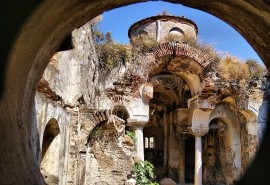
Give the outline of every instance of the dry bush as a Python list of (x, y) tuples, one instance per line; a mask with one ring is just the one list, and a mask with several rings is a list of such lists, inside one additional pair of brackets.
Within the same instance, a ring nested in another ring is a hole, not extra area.
[(185, 34), (184, 34), (182, 38), (182, 42), (191, 45), (189, 46), (197, 47), (195, 46), (199, 45), (197, 40), (195, 40), (197, 39), (189, 35)]
[(239, 71), (238, 76), (239, 80), (245, 80), (249, 79), (250, 75), (250, 73), (248, 65), (245, 63), (241, 62), (240, 64), (239, 62)]
[(105, 69), (106, 67), (110, 69), (113, 68), (119, 64), (124, 64), (128, 61), (130, 56), (131, 56), (131, 51), (129, 46), (122, 44), (115, 43), (113, 40), (110, 32), (104, 33), (101, 32), (98, 28), (99, 27), (94, 27), (92, 28), (93, 32), (93, 35), (95, 43), (95, 45), (98, 56), (100, 62), (99, 63), (101, 68)]
[(219, 52), (215, 50), (213, 45), (204, 43), (203, 41), (199, 41), (195, 39), (197, 38), (192, 37), (189, 35), (184, 35), (182, 38), (182, 42), (187, 44), (193, 47), (198, 49), (205, 54), (206, 54), (210, 57), (217, 63), (221, 60), (220, 52)]
[(152, 36), (145, 34), (141, 34), (137, 36), (132, 38), (131, 42), (132, 46), (132, 51), (135, 53), (144, 53), (148, 52), (151, 48), (157, 45), (158, 45), (158, 43)]
[(183, 38), (183, 35), (173, 34), (170, 33), (166, 35), (162, 40), (162, 42), (182, 42)]
[(266, 68), (261, 65), (254, 59), (248, 59), (246, 62), (246, 63), (248, 66), (251, 78), (261, 78), (267, 73), (266, 70), (267, 72)]
[(223, 58), (222, 58), (218, 65), (218, 73), (221, 78), (225, 80), (231, 81), (236, 80), (248, 80), (250, 76), (249, 69), (247, 64), (241, 61), (236, 57), (231, 56), (227, 56)]

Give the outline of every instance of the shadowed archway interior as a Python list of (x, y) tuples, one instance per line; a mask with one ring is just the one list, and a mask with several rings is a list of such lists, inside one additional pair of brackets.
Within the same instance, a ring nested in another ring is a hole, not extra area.
[(44, 133), (42, 145), (42, 153), (41, 160), (42, 160), (51, 144), (54, 139), (59, 133), (60, 131), (59, 126), (57, 122), (54, 118), (53, 118), (49, 120), (45, 128)]

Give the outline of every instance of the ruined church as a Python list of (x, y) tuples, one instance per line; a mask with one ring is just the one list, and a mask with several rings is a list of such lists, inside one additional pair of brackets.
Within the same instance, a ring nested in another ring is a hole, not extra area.
[[(193, 21), (183, 17), (167, 15), (159, 15), (143, 19), (131, 25), (128, 32), (131, 44), (137, 42), (137, 38), (152, 38), (157, 43), (138, 55), (131, 54), (128, 62), (120, 64), (106, 72), (102, 71), (93, 36), (93, 27), (91, 21), (80, 28), (75, 29), (60, 49), (51, 59), (39, 83), (35, 98), (32, 125), (32, 143), (33, 153), (47, 184), (72, 185), (106, 185), (135, 184), (134, 163), (146, 160), (154, 164), (155, 181), (161, 184), (169, 179), (176, 184), (214, 185), (219, 184), (229, 185), (236, 184), (246, 170), (254, 157), (259, 146), (260, 128), (258, 123), (259, 109), (263, 110), (263, 81), (247, 86), (238, 85), (236, 81), (224, 81), (216, 75), (215, 67), (216, 63), (215, 58), (204, 50), (191, 44), (187, 39), (196, 41), (198, 32), (197, 26)], [(135, 133), (133, 138), (127, 133)]]

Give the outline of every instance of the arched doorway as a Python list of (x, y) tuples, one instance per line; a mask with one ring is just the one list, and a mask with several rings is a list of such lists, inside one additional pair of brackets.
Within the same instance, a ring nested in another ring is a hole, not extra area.
[(226, 151), (225, 144), (225, 132), (226, 124), (220, 119), (216, 118), (211, 121), (209, 125), (209, 131), (204, 137), (204, 141), (203, 145), (204, 151), (203, 156), (203, 160), (204, 172), (203, 170), (204, 181), (206, 184), (221, 183), (226, 183), (225, 174), (226, 176), (226, 169), (224, 169), (224, 166), (226, 162), (225, 149)]
[[(204, 147), (206, 152), (204, 156), (210, 156), (207, 158), (205, 158), (205, 163), (208, 159), (208, 164), (205, 164), (206, 167), (210, 163), (209, 169), (215, 164), (221, 167), (221, 171), (219, 168), (214, 176), (210, 177), (213, 181), (217, 182), (221, 182), (227, 184), (233, 184), (240, 180), (241, 172), (242, 168), (241, 159), (241, 149), (240, 130), (240, 126), (239, 113), (231, 103), (223, 101), (216, 105), (215, 109), (211, 112), (209, 128), (210, 130), (208, 134), (206, 134), (206, 138)], [(209, 179), (206, 171), (204, 171), (205, 179)], [(224, 174), (224, 178), (223, 176), (219, 174)], [(212, 173), (209, 170), (208, 173)], [(208, 150), (211, 151), (209, 154)], [(215, 151), (212, 149), (216, 149)]]
[(53, 119), (50, 119), (46, 125), (43, 136), (42, 149), (42, 151), (41, 162), (44, 157), (48, 149), (54, 140), (55, 138), (60, 132), (59, 126), (56, 119), (55, 118), (51, 118)]
[(194, 183), (194, 178), (195, 160), (195, 138), (193, 137), (188, 137), (185, 141), (185, 182), (188, 183)]
[(53, 183), (57, 184), (59, 181), (59, 173), (58, 175), (59, 169), (59, 162), (60, 150), (59, 152), (61, 141), (60, 134), (60, 129), (57, 121), (54, 117), (48, 121), (48, 122), (45, 128), (43, 137), (42, 148), (42, 152), (40, 168), (46, 182), (49, 183)]

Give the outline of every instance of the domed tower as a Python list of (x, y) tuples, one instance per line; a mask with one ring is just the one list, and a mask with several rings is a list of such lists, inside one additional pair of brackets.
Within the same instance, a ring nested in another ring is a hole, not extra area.
[(192, 21), (189, 19), (183, 17), (167, 15), (156, 15), (158, 16), (154, 16), (143, 19), (135, 23), (129, 28), (128, 35), (131, 41), (136, 37), (142, 35), (146, 35), (153, 38), (154, 39), (160, 43), (162, 43), (170, 41), (174, 41), (185, 42), (186, 39), (189, 39), (196, 40), (198, 31), (197, 25)]

